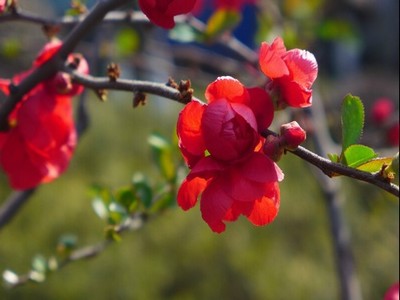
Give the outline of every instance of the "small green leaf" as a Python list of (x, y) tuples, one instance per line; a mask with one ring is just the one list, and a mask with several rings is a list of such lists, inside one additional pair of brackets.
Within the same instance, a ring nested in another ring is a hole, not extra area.
[(73, 249), (77, 246), (77, 242), (78, 240), (76, 235), (72, 234), (63, 234), (59, 239), (58, 244), (58, 248), (60, 248), (60, 247), (65, 250), (67, 250), (69, 251)]
[(383, 166), (385, 165), (389, 165), (391, 163), (392, 159), (393, 158), (389, 158), (385, 157), (386, 158), (378, 158), (370, 160), (358, 166), (357, 165), (357, 169), (363, 171), (371, 173), (375, 173), (381, 171)]
[(328, 157), (332, 162), (337, 163), (341, 160), (340, 159), (338, 155), (333, 153), (328, 153), (328, 155), (327, 153)]
[(150, 144), (154, 160), (155, 160), (156, 164), (160, 170), (161, 174), (169, 181), (174, 181), (176, 174), (175, 166), (173, 162), (172, 145), (163, 137), (157, 134), (152, 134), (148, 139), (149, 144)]
[(47, 260), (41, 255), (37, 255), (33, 258), (32, 263), (32, 269), (37, 272), (40, 273), (44, 273), (46, 272), (48, 268), (47, 267)]
[(137, 206), (137, 198), (134, 192), (133, 187), (129, 186), (131, 187), (124, 187), (118, 190), (115, 197), (117, 202), (124, 206), (127, 211), (132, 213)]
[(102, 219), (104, 220), (108, 218), (109, 214), (108, 209), (106, 205), (103, 200), (99, 198), (95, 198), (92, 203), (92, 205), (93, 209), (98, 216)]
[(343, 163), (350, 167), (356, 168), (357, 167), (377, 157), (377, 155), (373, 149), (369, 147), (362, 145), (355, 144), (357, 145), (352, 145), (346, 148), (346, 149), (343, 154)]
[(109, 215), (108, 220), (110, 224), (118, 224), (125, 220), (129, 215), (128, 214), (127, 210), (123, 206), (118, 203), (114, 202), (111, 202), (109, 206)]
[(119, 31), (116, 35), (115, 39), (115, 43), (116, 49), (119, 55), (123, 56), (127, 56), (131, 55), (137, 51), (140, 45), (140, 39), (139, 35), (136, 30), (130, 27), (129, 27), (119, 30)]
[(364, 108), (362, 103), (359, 97), (353, 96), (349, 93), (344, 99), (342, 105), (341, 119), (342, 123), (342, 148), (343, 152), (351, 145), (356, 144), (359, 140), (361, 136), (364, 124)]
[(134, 187), (136, 197), (138, 197), (145, 207), (148, 208), (151, 206), (152, 202), (152, 190), (149, 184), (144, 176), (140, 173), (136, 173), (133, 177), (132, 179), (132, 183)]
[(184, 43), (194, 42), (197, 38), (196, 32), (194, 31), (193, 27), (187, 24), (183, 23), (179, 24), (175, 24), (177, 25), (171, 30), (169, 30), (169, 37), (174, 40), (179, 42)]

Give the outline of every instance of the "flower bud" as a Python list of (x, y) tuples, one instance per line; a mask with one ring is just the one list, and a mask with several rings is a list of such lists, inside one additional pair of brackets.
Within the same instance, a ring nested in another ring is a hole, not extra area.
[(281, 138), (281, 142), (284, 147), (289, 150), (295, 150), (306, 138), (306, 133), (295, 120), (291, 122), (286, 124), (281, 125), (280, 132)]
[(281, 137), (279, 136), (269, 135), (266, 139), (266, 140), (263, 146), (263, 151), (265, 155), (266, 155), (272, 160), (276, 162), (280, 160), (284, 152), (284, 148), (281, 144)]

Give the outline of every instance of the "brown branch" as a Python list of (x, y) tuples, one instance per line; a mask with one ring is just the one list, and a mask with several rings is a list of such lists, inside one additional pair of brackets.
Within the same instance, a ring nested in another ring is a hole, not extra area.
[(78, 83), (86, 87), (97, 91), (102, 90), (113, 90), (133, 92), (135, 93), (138, 92), (147, 93), (159, 96), (179, 102), (184, 104), (188, 103), (191, 99), (191, 95), (188, 95), (184, 90), (182, 92), (175, 88), (169, 86), (165, 83), (159, 83), (147, 81), (120, 79), (111, 80), (107, 77), (94, 77), (90, 75), (85, 75), (68, 68), (65, 68), (64, 71), (68, 72), (71, 76), (74, 82)]
[(36, 188), (32, 189), (31, 189), (23, 191), (16, 191), (9, 196), (4, 203), (0, 208), (0, 229), (6, 225), (19, 210), (27, 201), (34, 192)]
[(338, 163), (334, 163), (329, 160), (318, 155), (303, 147), (299, 146), (296, 150), (290, 152), (308, 162), (312, 164), (324, 172), (327, 176), (331, 177), (335, 175), (341, 175), (349, 177), (357, 180), (366, 182), (374, 185), (379, 187), (384, 190), (398, 197), (399, 195), (399, 186), (396, 185), (388, 181), (378, 174), (374, 174), (362, 171), (352, 168), (346, 166)]

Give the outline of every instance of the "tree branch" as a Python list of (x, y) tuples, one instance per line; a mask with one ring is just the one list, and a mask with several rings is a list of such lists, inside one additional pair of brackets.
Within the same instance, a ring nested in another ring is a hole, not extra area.
[(67, 67), (63, 70), (70, 74), (73, 81), (93, 90), (115, 90), (133, 92), (140, 92), (152, 94), (173, 100), (185, 104), (191, 100), (191, 94), (184, 90), (180, 91), (176, 88), (171, 87), (164, 83), (159, 83), (147, 81), (120, 79), (111, 80), (107, 77), (94, 77), (90, 75), (85, 75), (77, 72)]
[(324, 172), (327, 176), (331, 177), (335, 175), (341, 175), (349, 177), (372, 184), (379, 187), (384, 190), (398, 197), (399, 195), (399, 186), (396, 185), (388, 181), (378, 174), (373, 174), (348, 167), (344, 165), (338, 163), (334, 163), (329, 160), (318, 155), (300, 146), (295, 150), (290, 152), (308, 162), (312, 164)]

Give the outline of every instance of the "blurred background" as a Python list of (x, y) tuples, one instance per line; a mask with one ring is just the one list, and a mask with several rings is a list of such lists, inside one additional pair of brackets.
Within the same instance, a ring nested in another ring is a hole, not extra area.
[[(30, 283), (14, 289), (0, 287), (0, 299), (306, 299), (341, 299), (339, 283), (325, 196), (315, 168), (292, 155), (286, 155), (279, 163), (286, 176), (281, 185), (281, 205), (278, 218), (268, 227), (255, 227), (243, 218), (227, 226), (227, 230), (219, 235), (212, 232), (201, 218), (198, 206), (186, 212), (172, 204), (137, 230), (123, 233), (121, 242), (114, 243), (94, 259), (75, 262), (52, 274), (41, 284)], [(305, 48), (314, 53), (319, 64), (319, 76), (314, 87), (314, 101), (322, 104), (326, 111), (325, 119), (332, 141), (340, 143), (340, 103), (347, 93), (360, 96), (364, 103), (367, 121), (362, 142), (377, 149), (382, 155), (398, 153), (399, 59), (399, 2), (395, 0), (296, 0), (274, 1), (261, 0), (256, 5), (251, 1), (242, 7), (241, 19), (231, 33), (248, 48), (256, 50), (261, 41), (271, 42), (277, 34), (284, 37), (287, 48)], [(133, 109), (131, 93), (111, 92), (106, 103), (101, 103), (92, 91), (88, 91), (85, 99), (90, 118), (90, 126), (82, 137), (69, 169), (62, 177), (52, 183), (41, 186), (11, 222), (0, 231), (0, 271), (10, 270), (22, 275), (30, 270), (32, 259), (38, 255), (49, 257), (56, 253), (59, 240), (66, 235), (75, 237), (77, 248), (104, 241), (105, 223), (93, 212), (90, 186), (100, 185), (114, 189), (129, 185), (134, 174), (141, 172), (155, 187), (164, 181), (152, 158), (148, 137), (155, 132), (174, 141), (176, 119), (183, 106), (167, 99), (149, 97), (146, 105)], [(258, 84), (262, 77), (254, 66), (222, 45), (211, 40), (206, 44), (197, 42), (195, 34), (186, 26), (178, 26), (170, 33), (152, 26), (127, 24), (107, 24), (98, 28), (81, 42), (78, 49), (91, 61), (91, 74), (105, 77), (107, 63), (116, 62), (122, 67), (122, 78), (152, 80), (165, 83), (170, 75), (177, 80), (191, 78), (197, 98), (204, 99), (205, 86), (219, 75), (231, 75), (250, 85)], [(350, 232), (353, 257), (363, 299), (381, 299), (390, 285), (399, 280), (399, 200), (376, 187), (345, 178), (334, 178), (339, 187), (342, 211)], [(20, 22), (0, 23), (0, 78), (7, 78), (30, 67), (32, 61), (46, 40), (39, 26)], [(69, 1), (19, 0), (20, 6), (41, 16), (61, 17), (69, 8)], [(392, 103), (393, 111), (382, 124), (370, 118), (376, 101), (383, 98)], [(205, 23), (210, 17), (214, 2), (204, 0), (194, 14)], [(0, 172), (0, 206), (11, 192), (4, 174)], [(59, 37), (64, 37), (72, 27), (62, 27)], [(297, 115), (295, 110), (292, 116), (280, 114), (278, 121)], [(397, 125), (397, 137), (391, 133)], [(96, 1), (86, 1), (89, 8)]]

